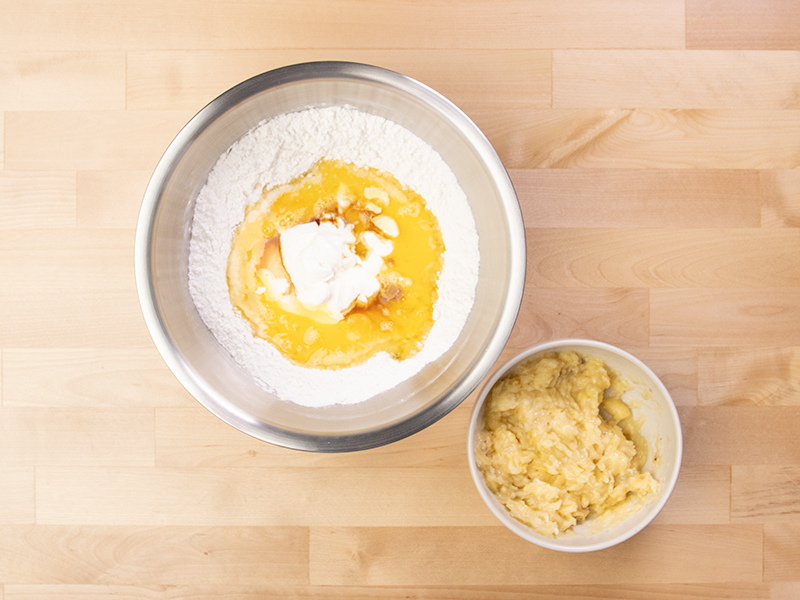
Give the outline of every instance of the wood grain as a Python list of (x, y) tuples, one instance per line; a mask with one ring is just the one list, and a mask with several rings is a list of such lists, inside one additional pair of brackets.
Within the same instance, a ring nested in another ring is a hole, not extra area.
[[(680, 580), (693, 583), (713, 583), (719, 581), (760, 582), (762, 549), (760, 526), (652, 526), (637, 537), (611, 549), (590, 554), (576, 555), (548, 551), (527, 543), (501, 527), (465, 528), (312, 528), (310, 550), (310, 580), (312, 584), (337, 585), (420, 585), (430, 581), (444, 586), (465, 585), (500, 585), (512, 581), (516, 584), (566, 584), (579, 580), (595, 584), (638, 583)], [(435, 573), (430, 573), (425, 566), (434, 563), (440, 565)]]
[(800, 406), (800, 349), (794, 346), (774, 347), (743, 348), (729, 347), (701, 349), (698, 358), (698, 403), (703, 405), (752, 406)]
[(374, 64), (405, 74), (431, 86), (466, 111), (487, 106), (549, 107), (551, 103), (551, 52), (546, 50), (464, 49), (317, 49), (278, 48), (265, 50), (134, 52), (128, 53), (127, 72), (127, 108), (137, 110), (199, 109), (216, 96), (238, 83), (268, 70), (295, 63), (334, 60)]
[(640, 108), (584, 109), (530, 109), (507, 108), (502, 111), (476, 111), (471, 115), (496, 147), (501, 157), (509, 168), (653, 168), (664, 169), (687, 168), (716, 169), (793, 169), (800, 165), (800, 151), (796, 142), (800, 137), (800, 111), (761, 109), (678, 109), (673, 110)]
[(800, 227), (800, 171), (770, 170), (761, 172), (761, 179), (764, 191), (764, 198), (762, 216), (762, 226), (767, 227)]
[(715, 465), (684, 465), (679, 480), (666, 505), (653, 522), (657, 524), (726, 524), (731, 522), (731, 467)]
[(13, 170), (41, 170), (58, 169), (81, 170), (152, 170), (173, 138), (193, 114), (182, 111), (27, 111), (6, 113), (6, 145), (5, 168)]
[(135, 407), (197, 406), (195, 402), (172, 375), (155, 349), (73, 348), (13, 348), (3, 351), (3, 405), (23, 407), (68, 407), (94, 409), (116, 407), (121, 409)]
[[(684, 46), (684, 2), (669, 0), (649, 6), (635, 0), (615, 0), (602, 8), (590, 0), (505, 0), (489, 3), (484, 0), (472, 0), (459, 4), (456, 11), (449, 0), (437, 0), (424, 4), (409, 2), (392, 4), (347, 0), (333, 4), (320, 0), (313, 0), (297, 5), (273, 0), (257, 3), (243, 3), (235, 10), (223, 10), (212, 0), (168, 2), (141, 0), (134, 6), (109, 4), (100, 0), (76, 0), (68, 8), (55, 0), (27, 0), (9, 5), (0, 33), (0, 49), (75, 50), (96, 50), (272, 48), (466, 48), (593, 47), (672, 48)], [(79, 22), (82, 36), (69, 36)]]
[(77, 172), (76, 183), (76, 223), (78, 228), (88, 228), (130, 229), (135, 228), (144, 194), (152, 173), (148, 171), (116, 170), (83, 170)]
[[(311, 525), (366, 526), (416, 524), (420, 526), (494, 525), (497, 521), (481, 501), (467, 469), (435, 468), (394, 468), (390, 470), (381, 467), (308, 469), (304, 468), (144, 468), (115, 466), (111, 467), (80, 467), (38, 468), (36, 482), (37, 523), (72, 525), (213, 525), (250, 526)], [(328, 493), (335, 486), (337, 494)]]
[(0, 345), (7, 347), (91, 347), (96, 348), (142, 346), (150, 348), (152, 343), (145, 328), (138, 304), (133, 275), (132, 247), (133, 231), (98, 230), (93, 232), (59, 229), (55, 230), (0, 230), (0, 277), (4, 284), (0, 289)]
[(0, 466), (0, 488), (3, 492), (0, 496), (0, 523), (13, 525), (24, 524), (31, 524), (35, 522), (35, 482), (34, 467), (18, 466), (15, 462), (14, 466)]
[(527, 229), (533, 243), (528, 255), (527, 283), (536, 287), (645, 288), (758, 288), (767, 286), (795, 288), (800, 284), (800, 265), (796, 259), (800, 250), (800, 236), (797, 231), (786, 229), (675, 229), (619, 230), (615, 228), (586, 228)]
[(520, 348), (553, 339), (566, 338), (591, 338), (622, 346), (647, 346), (649, 341), (649, 291), (642, 288), (622, 289), (552, 288), (535, 288), (530, 286), (525, 289), (522, 308), (509, 341), (510, 345)]
[(797, 288), (744, 288), (740, 289), (653, 289), (650, 293), (650, 326), (651, 342), (656, 345), (734, 346), (767, 344), (792, 346), (800, 344), (800, 294)]
[(76, 226), (76, 178), (74, 172), (26, 172), (0, 171), (0, 229), (67, 229)]
[(121, 410), (110, 410), (75, 408), (12, 408), (3, 406), (0, 410), (0, 463), (6, 466), (18, 465), (31, 466), (107, 465), (121, 466), (152, 465), (154, 461), (153, 434), (153, 410), (140, 408)]
[[(559, 227), (569, 228), (608, 227), (616, 228), (692, 228), (698, 226), (720, 228), (738, 228), (757, 227), (761, 226), (762, 180), (756, 170), (615, 169), (555, 169), (511, 169), (510, 175), (520, 201), (526, 226), (536, 228)], [(763, 184), (770, 187), (771, 204), (786, 205), (773, 185)], [(800, 196), (793, 204), (800, 220)], [(791, 181), (780, 187), (791, 194)], [(723, 204), (730, 210), (718, 210)], [(788, 176), (795, 172), (787, 171)]]
[[(139, 600), (295, 598), (462, 600), (786, 600), (800, 597), (800, 521), (797, 497), (800, 465), (800, 134), (800, 4), (793, 0), (606, 0), (446, 0), (255, 2), (240, 0), (0, 0), (0, 434), (0, 600)], [(616, 344), (643, 360), (662, 378), (679, 410), (685, 442), (681, 475), (669, 502), (650, 526), (618, 547), (582, 556), (537, 549), (505, 530), (484, 506), (468, 474), (465, 436), (477, 391), (441, 420), (414, 436), (372, 451), (338, 454), (296, 452), (263, 443), (222, 422), (185, 391), (159, 355), (143, 321), (133, 274), (134, 234), (144, 193), (155, 165), (174, 136), (197, 111), (226, 89), (267, 69), (315, 59), (366, 62), (398, 71), (431, 86), (467, 113), (492, 142), (515, 185), (527, 234), (527, 283), (516, 326), (494, 369), (533, 343), (580, 336)]]
[(26, 110), (119, 110), (125, 108), (126, 77), (126, 56), (124, 52), (24, 52), (0, 51), (0, 109), (9, 111)]
[(387, 446), (355, 453), (346, 453), (333, 456), (321, 454), (304, 454), (262, 443), (219, 420), (202, 407), (180, 408), (160, 408), (156, 410), (156, 464), (161, 467), (274, 467), (289, 468), (304, 467), (337, 468), (368, 467), (379, 465), (389, 468), (433, 468), (462, 469), (466, 463), (466, 451), (462, 434), (468, 425), (472, 403), (468, 400), (452, 412), (448, 417), (408, 439), (402, 440)]
[(800, 582), (774, 582), (771, 586), (771, 600), (791, 600), (798, 597), (800, 594)]
[(797, 25), (800, 20), (800, 7), (791, 0), (767, 0), (757, 3), (752, 3), (745, 0), (686, 0), (686, 46), (690, 48), (740, 50), (799, 50), (800, 46), (797, 35)]
[(235, 584), (239, 585), (302, 584), (308, 581), (308, 529), (287, 527), (262, 528), (244, 527), (147, 527), (4, 525), (0, 527), (0, 577), (6, 584), (95, 585), (190, 585)]
[(800, 523), (800, 507), (797, 502), (797, 497), (800, 490), (800, 466), (736, 465), (732, 468), (731, 481), (731, 522), (754, 522), (759, 523), (770, 522), (786, 524), (793, 523)]
[[(686, 109), (756, 108), (800, 109), (800, 97), (796, 83), (800, 74), (800, 56), (795, 52), (757, 52), (634, 50), (555, 50), (553, 54), (553, 108), (591, 108), (597, 106), (612, 108), (640, 107)], [(625, 85), (633, 78), (642, 82), (636, 86)]]
[(800, 421), (800, 408), (794, 407), (680, 407), (679, 411), (684, 438), (684, 451), (683, 460), (685, 464), (724, 465), (797, 465), (800, 461), (800, 447), (794, 442)]
[(780, 523), (766, 523), (764, 527), (764, 571), (763, 580), (777, 582), (797, 582), (797, 566), (800, 562), (800, 549), (797, 543), (797, 537), (800, 532), (800, 526), (795, 523), (788, 524)]
[[(48, 600), (55, 598), (62, 600), (208, 600), (216, 599), (235, 600), (265, 600), (329, 598), (345, 600), (516, 600), (523, 598), (534, 600), (591, 600), (597, 598), (613, 597), (618, 600), (645, 600), (679, 598), (686, 600), (792, 600), (794, 596), (770, 596), (770, 586), (766, 584), (681, 584), (553, 585), (463, 586), (442, 587), (308, 586), (277, 584), (267, 585), (153, 585), (144, 587), (119, 585), (36, 585), (14, 584), (7, 585), (6, 598), (10, 600)], [(791, 590), (782, 582), (772, 583), (772, 590)]]

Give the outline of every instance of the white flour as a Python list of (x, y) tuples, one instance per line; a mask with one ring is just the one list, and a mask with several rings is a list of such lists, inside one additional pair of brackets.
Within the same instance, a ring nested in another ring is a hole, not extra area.
[[(446, 351), (456, 340), (472, 307), (479, 268), (478, 236), (467, 200), (450, 168), (433, 148), (403, 127), (382, 118), (347, 107), (326, 107), (285, 114), (258, 125), (233, 145), (216, 163), (196, 201), (189, 252), (189, 288), (198, 312), (218, 341), (264, 390), (304, 406), (359, 403), (406, 380)], [(264, 184), (270, 188), (289, 181), (308, 171), (322, 157), (388, 172), (422, 196), (438, 220), (445, 246), (444, 261), (438, 285), (438, 300), (433, 310), (437, 318), (419, 354), (401, 362), (382, 352), (360, 365), (337, 370), (303, 368), (287, 360), (267, 341), (254, 336), (249, 325), (232, 307), (225, 273), (234, 230), (243, 218), (247, 205), (259, 199)]]

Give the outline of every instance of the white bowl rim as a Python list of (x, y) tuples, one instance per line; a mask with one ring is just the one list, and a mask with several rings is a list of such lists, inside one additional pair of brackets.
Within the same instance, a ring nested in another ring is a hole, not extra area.
[[(683, 444), (680, 418), (671, 395), (659, 377), (643, 362), (635, 356), (620, 348), (607, 343), (589, 339), (569, 338), (549, 341), (529, 347), (508, 360), (483, 384), (473, 408), (468, 428), (467, 455), (471, 475), (476, 488), (487, 507), (507, 529), (529, 542), (551, 550), (573, 553), (591, 552), (608, 548), (628, 540), (648, 525), (659, 513), (670, 497), (678, 479), (682, 461)], [(635, 526), (604, 542), (589, 543), (581, 546), (566, 546), (538, 534), (512, 517), (508, 512), (500, 508), (494, 496), (485, 485), (482, 473), (478, 470), (474, 457), (474, 440), (477, 423), (487, 396), (493, 385), (514, 366), (529, 357), (550, 350), (563, 347), (578, 347), (595, 348), (616, 354), (633, 363), (648, 375), (667, 401), (668, 411), (676, 426), (676, 446), (675, 468), (667, 481), (662, 482), (663, 488), (649, 515)]]

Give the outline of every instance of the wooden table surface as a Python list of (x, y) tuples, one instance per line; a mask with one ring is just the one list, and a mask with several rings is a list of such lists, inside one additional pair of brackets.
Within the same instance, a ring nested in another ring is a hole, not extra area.
[[(0, 31), (0, 600), (69, 599), (433, 598), (440, 599), (800, 599), (800, 3), (794, 0), (439, 0), (419, 1), (1, 0)], [(504, 356), (534, 343), (575, 335), (610, 342), (638, 355), (661, 375), (678, 403), (686, 443), (681, 478), (666, 508), (646, 530), (613, 550), (571, 556), (536, 548), (506, 531), (485, 508), (471, 482), (466, 461), (466, 428), (474, 396), (432, 427), (408, 439), (374, 451), (342, 455), (305, 454), (259, 443), (214, 418), (180, 387), (156, 351), (143, 322), (134, 283), (132, 250), (138, 209), (150, 174), (168, 143), (193, 114), (216, 95), (249, 76), (289, 63), (338, 58), (387, 66), (423, 81), (452, 99), (484, 130), (506, 164), (517, 189), (528, 233), (527, 289), (518, 322)]]

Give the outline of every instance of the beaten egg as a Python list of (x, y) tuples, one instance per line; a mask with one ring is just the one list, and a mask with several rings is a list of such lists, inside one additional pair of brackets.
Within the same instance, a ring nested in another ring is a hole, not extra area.
[(431, 213), (422, 197), (387, 173), (330, 160), (320, 160), (309, 172), (286, 184), (262, 191), (261, 199), (247, 208), (244, 219), (234, 234), (227, 273), (232, 304), (249, 323), (255, 335), (268, 341), (294, 363), (313, 368), (340, 368), (360, 363), (383, 351), (399, 361), (417, 354), (433, 325), (438, 278), (442, 268), (445, 247), (436, 217)]

